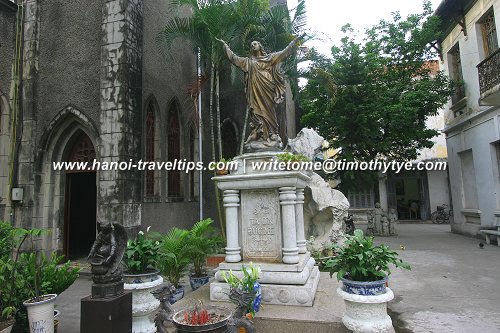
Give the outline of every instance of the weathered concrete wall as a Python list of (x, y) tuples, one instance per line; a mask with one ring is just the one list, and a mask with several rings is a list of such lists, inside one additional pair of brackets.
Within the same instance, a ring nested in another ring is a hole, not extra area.
[(12, 63), (14, 55), (15, 41), (15, 32), (16, 12), (15, 7), (5, 1), (0, 1), (0, 99), (0, 220), (10, 220), (9, 211), (9, 179), (10, 132), (11, 130), (10, 121), (10, 91), (11, 81)]
[(0, 51), (0, 95), (9, 96), (10, 89), (12, 66), (12, 62), (14, 54), (15, 40), (15, 31), (16, 11), (10, 6), (2, 4), (5, 0), (0, 3), (0, 44), (1, 42)]
[(38, 133), (44, 130), (55, 115), (68, 105), (73, 105), (93, 121), (98, 122), (100, 106), (99, 93), (100, 50), (102, 34), (101, 30), (102, 10), (101, 0), (57, 0), (55, 1), (44, 1), (40, 3), (40, 26), (39, 43), (40, 47), (38, 81), (38, 95), (37, 100), (39, 116)]
[[(139, 160), (140, 154), (142, 95), (143, 7), (143, 0), (122, 1), (116, 0), (103, 3), (102, 28), (100, 91), (100, 142), (99, 146), (100, 158), (103, 162)], [(98, 178), (98, 218), (109, 221), (115, 221), (121, 223), (130, 231), (139, 227), (141, 223), (141, 173), (134, 170), (114, 171), (104, 171), (100, 170)]]

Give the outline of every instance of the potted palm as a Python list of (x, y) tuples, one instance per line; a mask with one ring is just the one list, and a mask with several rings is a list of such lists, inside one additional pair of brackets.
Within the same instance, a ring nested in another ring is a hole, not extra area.
[(158, 267), (162, 275), (166, 277), (173, 286), (175, 290), (169, 301), (173, 304), (184, 296), (184, 286), (180, 285), (180, 280), (186, 272), (188, 267), (191, 262), (189, 255), (190, 253), (190, 247), (187, 240), (189, 234), (188, 230), (173, 228), (167, 234), (162, 236), (160, 242), (160, 247), (159, 252), (160, 258)]
[(329, 270), (331, 278), (335, 273), (338, 280), (342, 282), (342, 287), (336, 291), (345, 300), (346, 311), (342, 319), (345, 326), (349, 329), (359, 332), (372, 331), (376, 329), (380, 331), (387, 330), (392, 327), (392, 320), (387, 314), (387, 302), (394, 298), (393, 291), (386, 286), (388, 277), (391, 273), (390, 265), (404, 269), (410, 269), (409, 264), (398, 258), (398, 254), (383, 244), (374, 247), (373, 237), (364, 237), (362, 230), (357, 229), (352, 236), (346, 236), (345, 246), (337, 248), (335, 257), (325, 262), (325, 268)]
[(164, 282), (163, 279), (159, 274), (157, 267), (159, 255), (159, 233), (149, 233), (150, 226), (145, 232), (140, 231), (135, 239), (127, 241), (127, 249), (123, 258), (126, 268), (124, 275), (124, 289), (132, 291), (132, 332), (156, 332), (156, 328), (151, 315), (159, 309), (160, 303), (150, 292)]
[[(16, 294), (30, 297), (22, 303), (26, 308), (30, 333), (45, 332), (50, 333), (54, 332), (54, 304), (57, 294), (61, 293), (69, 287), (75, 281), (78, 276), (79, 269), (72, 266), (70, 262), (62, 263), (64, 257), (54, 253), (50, 257), (46, 257), (41, 251), (36, 249), (34, 243), (34, 239), (48, 233), (46, 230), (38, 229), (24, 230), (26, 229), (16, 229), (17, 236), (21, 239), (15, 252), (16, 254), (12, 271), (12, 283), (16, 285), (11, 287)], [(30, 250), (21, 253), (22, 246), (27, 239), (30, 243)]]
[(205, 264), (208, 256), (216, 253), (217, 250), (223, 242), (221, 238), (217, 235), (216, 230), (212, 225), (214, 221), (209, 218), (197, 222), (189, 231), (187, 242), (189, 246), (189, 256), (193, 264), (193, 271), (190, 277), (190, 284), (193, 291), (205, 284), (209, 282), (209, 277), (205, 269)]

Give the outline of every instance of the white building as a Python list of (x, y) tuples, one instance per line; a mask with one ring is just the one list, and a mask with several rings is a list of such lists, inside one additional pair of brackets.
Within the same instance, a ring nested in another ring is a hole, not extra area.
[(454, 220), (452, 231), (476, 236), (480, 228), (496, 226), (500, 224), (500, 128), (500, 53), (498, 42), (499, 21), (494, 19), (500, 15), (500, 0), (444, 0), (435, 13), (442, 18), (444, 34), (440, 44), (442, 58), (441, 67), (450, 77), (463, 82), (445, 109), (445, 129), (448, 157), (451, 194), (453, 202)]

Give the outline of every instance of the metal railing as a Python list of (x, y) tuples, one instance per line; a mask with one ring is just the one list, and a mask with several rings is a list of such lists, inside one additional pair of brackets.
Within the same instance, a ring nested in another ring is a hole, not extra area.
[(480, 90), (481, 94), (496, 86), (500, 84), (500, 48), (499, 48), (485, 59), (477, 65), (479, 77)]

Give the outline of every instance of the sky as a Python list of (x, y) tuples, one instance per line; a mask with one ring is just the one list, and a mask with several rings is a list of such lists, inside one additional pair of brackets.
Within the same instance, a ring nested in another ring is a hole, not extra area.
[[(330, 49), (332, 45), (338, 44), (342, 36), (340, 28), (347, 23), (351, 24), (355, 31), (359, 31), (361, 36), (365, 28), (370, 27), (377, 23), (382, 19), (390, 19), (393, 12), (399, 11), (403, 18), (410, 14), (422, 12), (423, 0), (332, 0), (306, 0), (306, 4), (308, 28), (320, 32), (319, 37), (324, 40), (311, 41), (305, 44), (309, 47), (315, 47), (322, 53), (326, 55), (330, 55)], [(434, 11), (438, 6), (442, 0), (430, 0)], [(294, 8), (297, 4), (298, 0), (287, 0), (290, 9)]]

